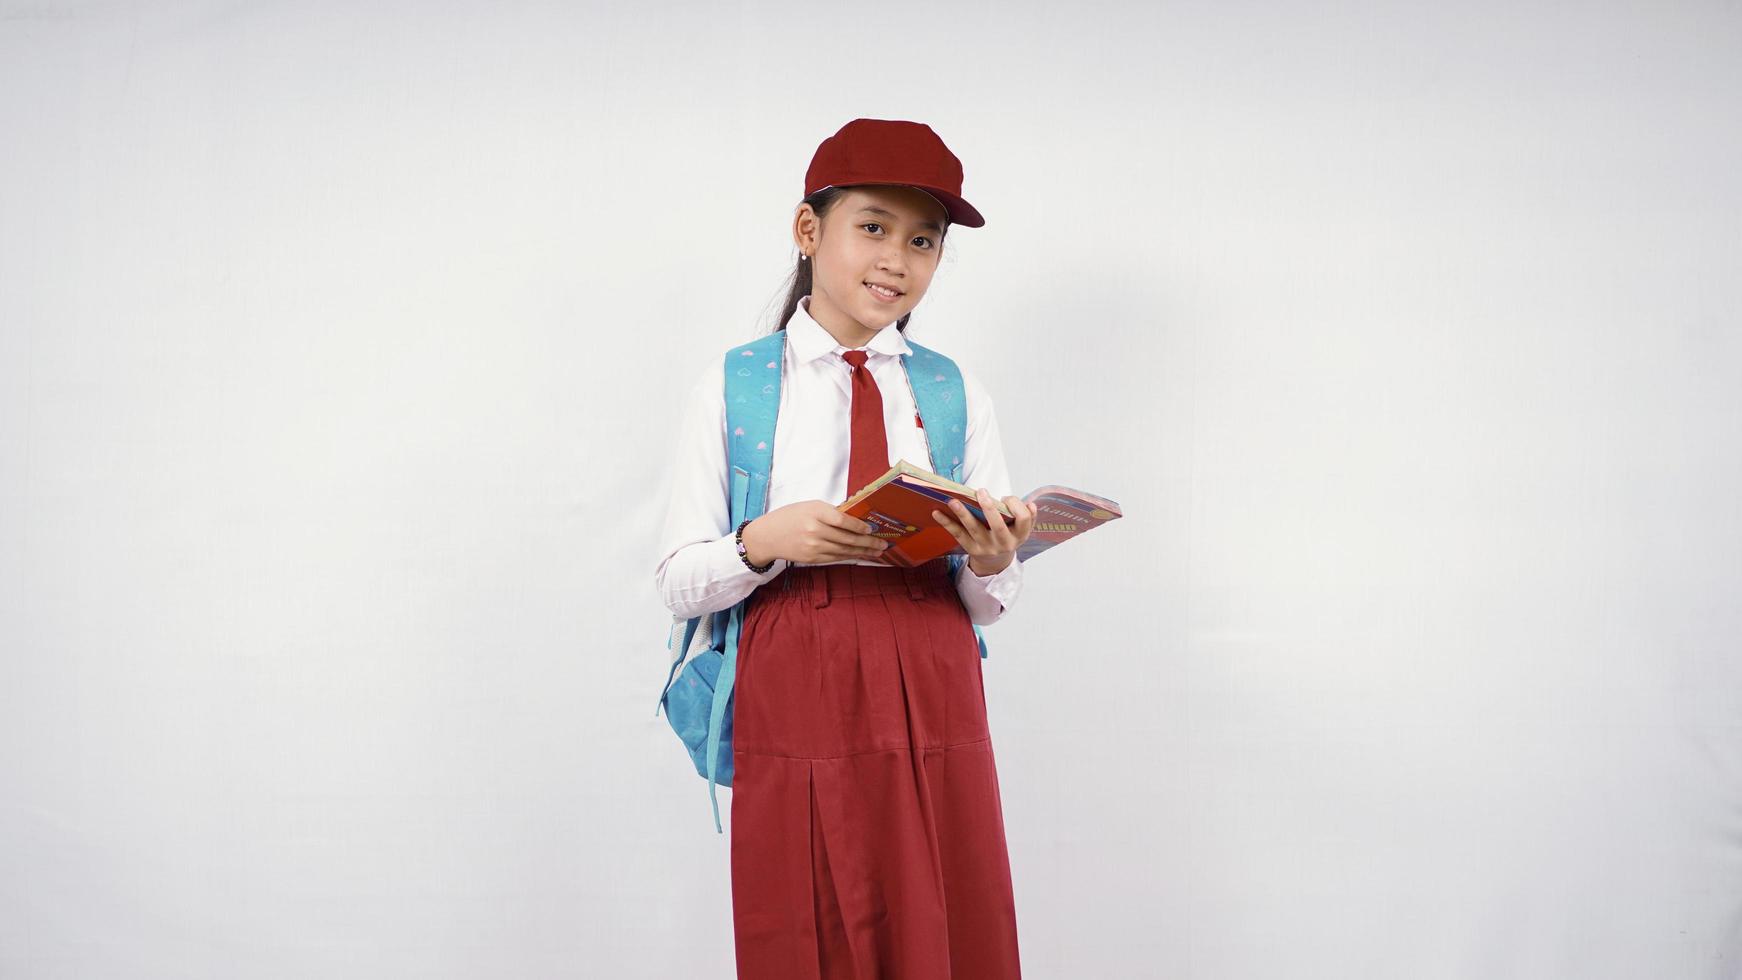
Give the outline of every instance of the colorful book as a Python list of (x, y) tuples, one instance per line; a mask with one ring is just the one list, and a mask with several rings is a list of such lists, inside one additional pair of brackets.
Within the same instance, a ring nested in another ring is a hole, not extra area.
[[(877, 560), (900, 567), (914, 567), (945, 555), (965, 553), (952, 534), (929, 515), (935, 508), (949, 515), (948, 500), (959, 499), (977, 520), (987, 520), (973, 489), (901, 459), (892, 468), (848, 498), (838, 509), (869, 524), (873, 535), (894, 542)], [(1046, 485), (1033, 490), (1021, 499), (1037, 508), (1036, 521), (1028, 539), (1017, 550), (1017, 560), (1024, 561), (1060, 543), (1122, 516), (1118, 503), (1108, 498), (1057, 485)], [(996, 501), (997, 511), (1007, 523), (1016, 520), (1002, 501)]]

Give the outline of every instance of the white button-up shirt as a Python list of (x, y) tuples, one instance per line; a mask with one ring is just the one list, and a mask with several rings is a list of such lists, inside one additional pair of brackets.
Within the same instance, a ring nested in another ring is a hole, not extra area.
[[(710, 361), (691, 389), (677, 446), (656, 582), (666, 606), (684, 619), (731, 607), (794, 563), (777, 558), (765, 573), (752, 572), (738, 556), (730, 513), (723, 365), (718, 356)], [(841, 356), (847, 349), (809, 315), (806, 295), (789, 320), (768, 495), (768, 511), (798, 501), (820, 499), (836, 505), (846, 499), (851, 405), (850, 366)], [(870, 339), (866, 365), (880, 389), (890, 464), (901, 458), (930, 470), (931, 460), (900, 359), (910, 348), (893, 321)], [(962, 482), (971, 488), (983, 487), (999, 499), (1012, 494), (992, 401), (973, 375), (962, 369), (967, 418)], [(991, 576), (976, 576), (964, 560), (955, 585), (973, 623), (986, 626), (996, 621), (1015, 598), (1021, 585), (1022, 563), (1013, 559), (1005, 569)], [(866, 558), (829, 564), (851, 563), (890, 567)]]

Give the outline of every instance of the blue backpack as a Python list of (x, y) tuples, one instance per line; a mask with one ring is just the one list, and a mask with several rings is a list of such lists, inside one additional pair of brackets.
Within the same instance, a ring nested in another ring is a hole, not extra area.
[[(727, 609), (686, 619), (674, 618), (666, 646), (676, 651), (654, 716), (664, 707), (669, 722), (685, 745), (699, 774), (708, 779), (716, 831), (723, 833), (715, 787), (732, 783), (731, 707), (737, 645), (746, 599)], [(765, 513), (785, 351), (786, 330), (779, 330), (727, 351), (724, 360), (731, 527)], [(909, 353), (901, 359), (928, 444), (933, 472), (961, 481), (966, 421), (965, 387), (955, 361), (908, 339)], [(953, 579), (966, 556), (948, 555), (949, 571)], [(982, 628), (976, 624), (974, 630), (982, 659), (988, 655)], [(702, 633), (699, 652), (685, 660), (699, 629)]]

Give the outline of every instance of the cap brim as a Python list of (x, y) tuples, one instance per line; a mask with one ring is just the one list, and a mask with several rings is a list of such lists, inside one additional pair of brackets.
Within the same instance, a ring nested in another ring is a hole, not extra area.
[(980, 212), (964, 199), (946, 190), (926, 185), (915, 184), (908, 181), (855, 180), (851, 183), (838, 186), (853, 186), (868, 185), (909, 187), (923, 192), (937, 200), (944, 208), (951, 224), (969, 227), (982, 227), (985, 222)]
[(926, 187), (917, 187), (943, 204), (952, 224), (974, 227), (984, 226), (984, 219), (978, 210), (961, 197), (939, 189)]

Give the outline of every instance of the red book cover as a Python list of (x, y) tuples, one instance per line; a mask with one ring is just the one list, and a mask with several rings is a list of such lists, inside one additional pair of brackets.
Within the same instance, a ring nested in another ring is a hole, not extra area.
[[(882, 563), (911, 568), (944, 555), (964, 553), (952, 534), (929, 515), (934, 509), (949, 513), (948, 500), (959, 499), (978, 521), (987, 519), (972, 488), (957, 483), (901, 459), (885, 473), (838, 505), (838, 509), (871, 525), (873, 535), (894, 542), (879, 558)], [(1036, 524), (1016, 555), (1022, 561), (1080, 534), (1123, 515), (1118, 504), (1111, 499), (1056, 485), (1048, 485), (1032, 491), (1022, 499), (1037, 508)], [(1014, 518), (1000, 500), (997, 507), (1004, 520), (1013, 523)]]

